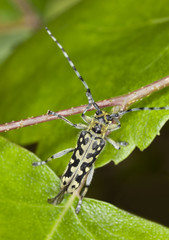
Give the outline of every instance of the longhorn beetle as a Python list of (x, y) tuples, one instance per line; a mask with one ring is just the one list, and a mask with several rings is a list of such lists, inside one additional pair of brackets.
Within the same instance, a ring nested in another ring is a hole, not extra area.
[[(107, 140), (115, 149), (120, 149), (120, 146), (126, 146), (129, 144), (123, 141), (119, 142), (116, 142), (108, 137), (107, 136), (109, 133), (118, 129), (121, 127), (119, 119), (121, 117), (125, 114), (130, 112), (144, 110), (162, 110), (164, 109), (169, 110), (169, 107), (152, 107), (134, 108), (116, 113), (110, 114), (106, 112), (101, 110), (100, 108), (94, 100), (90, 90), (87, 84), (84, 80), (67, 54), (64, 49), (61, 45), (52, 34), (46, 26), (46, 31), (58, 46), (74, 71), (83, 84), (86, 89), (86, 94), (88, 101), (88, 105), (84, 111), (81, 116), (86, 124), (74, 124), (64, 117), (52, 111), (48, 111), (48, 115), (56, 116), (64, 121), (70, 125), (78, 129), (82, 129), (75, 148), (69, 148), (55, 154), (49, 158), (45, 161), (37, 162), (32, 163), (33, 166), (38, 166), (43, 165), (53, 159), (61, 157), (68, 153), (73, 152), (72, 156), (66, 169), (61, 178), (61, 182), (60, 191), (54, 198), (48, 200), (49, 203), (55, 204), (59, 204), (63, 199), (65, 193), (72, 194), (85, 180), (85, 186), (82, 190), (80, 194), (80, 198), (77, 207), (75, 211), (78, 215), (82, 204), (82, 200), (86, 194), (89, 186), (92, 180), (93, 175), (94, 171), (94, 163), (99, 155), (103, 149)], [(93, 118), (85, 115), (86, 111), (90, 109), (92, 104), (96, 110), (95, 114)]]

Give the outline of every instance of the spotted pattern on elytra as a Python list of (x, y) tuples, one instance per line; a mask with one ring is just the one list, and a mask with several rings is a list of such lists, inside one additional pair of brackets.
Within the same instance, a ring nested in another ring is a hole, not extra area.
[(87, 145), (89, 142), (90, 137), (91, 139), (91, 135), (90, 133), (86, 131), (82, 131), (77, 142), (77, 144), (71, 158), (67, 167), (63, 175), (62, 174), (61, 183), (61, 187), (64, 186), (68, 185), (72, 178), (79, 166), (79, 164), (88, 145)]
[[(86, 175), (90, 170), (95, 161), (103, 148), (104, 148), (105, 144), (105, 142), (103, 138), (92, 136), (91, 132), (86, 131), (82, 131), (77, 144), (77, 147), (74, 152), (71, 158), (77, 161), (80, 159), (82, 159), (76, 168), (70, 164), (71, 160), (70, 161), (68, 167), (68, 168), (62, 178), (62, 182), (66, 180), (66, 184), (63, 186), (68, 185), (66, 193), (73, 193), (75, 189), (77, 189), (83, 180)], [(70, 177), (66, 179), (67, 173), (71, 171), (71, 179)], [(82, 135), (83, 137), (83, 142), (82, 139)]]

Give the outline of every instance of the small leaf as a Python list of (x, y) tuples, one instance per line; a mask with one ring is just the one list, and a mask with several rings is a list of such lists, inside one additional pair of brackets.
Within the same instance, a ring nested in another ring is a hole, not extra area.
[(47, 203), (47, 199), (59, 191), (58, 185), (59, 181), (55, 174), (47, 166), (43, 166), (35, 168), (31, 166), (32, 162), (40, 161), (35, 155), (20, 147), (1, 138), (0, 139), (0, 148), (1, 152), (0, 163), (0, 190), (1, 194), (0, 203), (0, 239), (9, 240), (32, 239), (37, 240), (42, 239), (51, 240), (55, 239), (59, 240), (66, 239), (88, 239), (92, 240), (97, 239), (119, 239), (117, 240), (132, 239), (143, 240), (156, 239), (161, 240), (168, 239), (169, 233), (169, 229), (152, 222), (136, 217), (109, 204), (103, 202), (90, 199), (85, 199), (80, 213), (77, 216), (74, 211), (77, 203), (75, 196), (66, 196), (62, 203), (58, 206), (54, 206)]

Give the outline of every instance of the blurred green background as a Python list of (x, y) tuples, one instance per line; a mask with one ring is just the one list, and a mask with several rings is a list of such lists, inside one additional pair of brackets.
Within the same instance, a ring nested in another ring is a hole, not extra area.
[[(98, 26), (97, 6), (93, 14), (89, 11), (98, 1), (63, 0), (9, 0), (11, 1), (1, 0), (0, 13), (0, 79), (1, 97), (0, 102), (1, 122), (16, 120), (45, 113), (48, 105), (51, 110), (59, 110), (86, 103), (84, 90), (78, 82), (64, 58), (51, 41), (43, 29), (45, 25), (51, 24), (53, 30), (57, 28), (59, 37), (66, 47), (80, 72), (88, 79), (95, 96), (99, 95), (98, 100), (115, 96), (119, 94), (123, 94), (136, 89), (137, 83), (124, 81), (125, 88), (122, 82), (116, 83), (128, 74), (132, 80), (133, 67), (137, 73), (145, 62), (148, 62), (152, 58), (155, 64), (154, 68), (159, 69), (158, 74), (153, 70), (145, 72), (145, 76), (152, 82), (169, 74), (168, 66), (168, 47), (167, 43), (169, 39), (169, 1), (162, 1), (155, 6), (154, 1), (138, 1), (133, 6), (132, 1), (104, 1), (102, 11), (106, 11), (104, 4), (110, 5), (109, 15), (105, 15), (103, 25)], [(160, 134), (144, 152), (137, 149), (125, 160), (116, 165), (111, 162), (103, 167), (96, 170), (95, 175), (87, 196), (106, 201), (135, 214), (160, 223), (169, 226), (169, 153), (169, 122), (163, 128)], [(55, 147), (50, 149), (50, 141), (54, 141), (54, 137), (50, 140), (50, 129), (57, 124), (53, 122), (41, 125), (12, 132), (3, 135), (35, 152), (43, 159), (56, 151), (61, 149), (66, 136), (57, 130), (60, 128), (66, 128), (65, 124), (59, 123), (53, 133), (55, 135), (60, 134)], [(149, 27), (145, 30), (143, 22), (148, 20), (151, 14), (162, 21), (163, 25), (158, 25), (153, 28)], [(137, 52), (137, 57), (131, 54), (121, 58), (121, 65), (117, 63), (118, 71), (114, 73), (114, 66), (116, 66), (116, 57), (126, 52), (130, 52), (133, 47)], [(66, 130), (68, 142), (73, 143), (77, 136), (77, 131), (68, 127)], [(158, 37), (154, 38), (156, 31), (166, 42), (159, 41), (164, 52), (160, 52), (164, 58), (157, 54), (155, 38), (158, 44)], [(113, 74), (117, 81), (112, 88), (117, 86), (115, 94), (110, 91), (111, 84), (107, 80), (107, 72)], [(56, 62), (63, 58), (60, 69), (54, 77), (50, 69), (56, 69)], [(111, 39), (108, 32), (111, 28), (110, 17), (114, 23), (114, 35)], [(149, 97), (150, 102), (156, 102), (156, 106), (162, 106), (158, 102), (159, 97), (158, 92), (154, 98)], [(65, 84), (61, 85), (62, 72), (69, 81)], [(124, 42), (117, 41), (122, 29)], [(112, 61), (114, 65), (111, 70), (111, 56), (114, 50), (116, 55)], [(50, 54), (44, 55), (42, 47), (34, 52), (41, 43), (45, 53), (47, 49)], [(58, 88), (49, 80), (53, 78), (58, 81)], [(103, 35), (111, 42), (106, 44), (103, 40)], [(119, 12), (113, 12), (112, 2), (116, 10), (120, 6)], [(37, 76), (36, 90), (34, 85), (28, 83), (36, 80)], [(101, 76), (104, 81), (97, 80), (96, 74)], [(100, 37), (96, 43), (95, 30)], [(72, 118), (75, 122), (79, 122), (79, 116)], [(57, 101), (56, 106), (53, 102), (53, 93)], [(21, 85), (23, 76), (27, 77), (26, 81)], [(91, 54), (90, 49), (94, 49), (95, 55)], [(97, 44), (103, 45), (101, 49), (97, 48)], [(148, 80), (144, 81), (139, 86), (145, 85)], [(43, 63), (39, 62), (40, 57), (44, 59)], [(97, 58), (97, 67), (93, 64)], [(39, 135), (45, 131), (49, 134)], [(80, 35), (84, 39), (77, 40)], [(11, 79), (8, 84), (5, 79)], [(145, 106), (143, 101), (139, 106)], [(40, 139), (42, 139), (41, 145), (38, 145)], [(78, 10), (79, 15), (74, 18)], [(46, 66), (50, 66), (45, 73)], [(137, 33), (134, 37), (131, 32)], [(126, 13), (130, 7), (131, 12)], [(91, 78), (96, 79), (90, 83)], [(114, 40), (114, 46), (110, 47)], [(53, 54), (55, 58), (49, 58)], [(31, 71), (25, 71), (26, 67)], [(133, 80), (138, 79), (134, 75)], [(24, 88), (30, 90), (24, 92)], [(74, 134), (72, 140), (70, 140), (72, 134)], [(137, 22), (138, 29), (134, 23)], [(46, 85), (43, 85), (46, 78)], [(164, 91), (167, 95), (168, 90)], [(125, 68), (120, 70), (121, 66)], [(37, 90), (40, 85), (40, 91)], [(79, 56), (82, 51), (83, 55)], [(38, 54), (39, 58), (35, 59)], [(110, 15), (112, 9), (112, 16)]]

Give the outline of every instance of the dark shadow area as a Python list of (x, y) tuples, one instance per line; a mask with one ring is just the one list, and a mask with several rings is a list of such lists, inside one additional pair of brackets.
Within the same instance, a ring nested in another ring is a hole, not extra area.
[(34, 153), (35, 153), (36, 149), (37, 149), (38, 143), (32, 143), (34, 144), (24, 145), (23, 147)]

